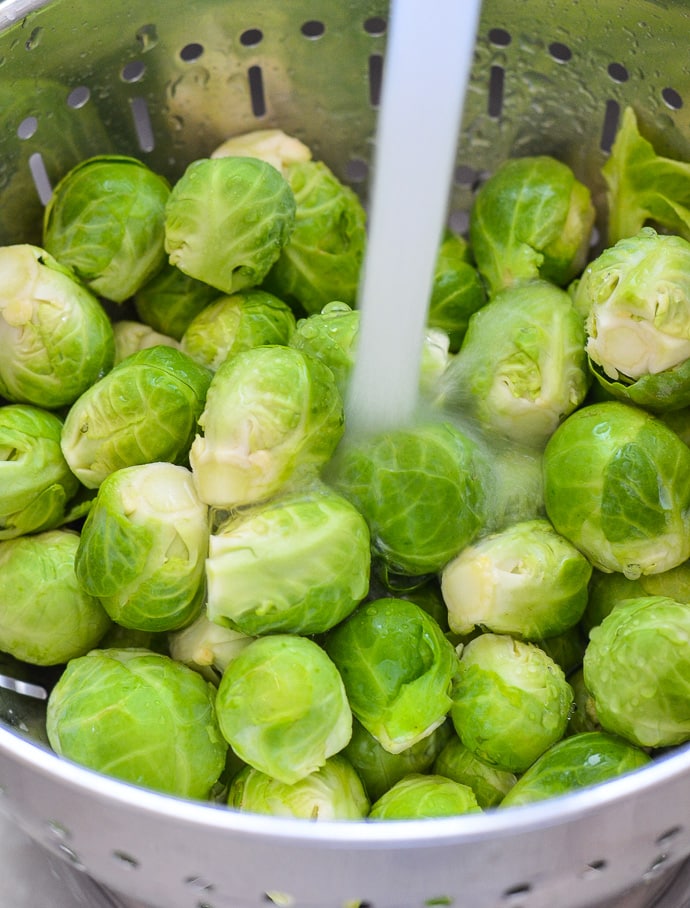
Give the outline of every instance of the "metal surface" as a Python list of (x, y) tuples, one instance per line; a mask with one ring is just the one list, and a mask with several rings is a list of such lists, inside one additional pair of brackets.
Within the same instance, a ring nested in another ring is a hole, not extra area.
[[(166, 908), (264, 908), (269, 903), (330, 908), (361, 902), (373, 908), (410, 908), (439, 904), (480, 908), (576, 908), (587, 905), (651, 905), (671, 894), (673, 908), (685, 904), (680, 864), (690, 853), (690, 752), (686, 749), (636, 773), (591, 790), (530, 807), (430, 822), (317, 824), (236, 814), (223, 808), (179, 801), (123, 785), (57, 759), (42, 746), (41, 705), (0, 689), (0, 808), (42, 848), (127, 898)], [(37, 3), (8, 1), (0, 6), (0, 243), (38, 239), (42, 205), (57, 178), (84, 156), (110, 150), (135, 154), (174, 179), (191, 159), (206, 153), (230, 134), (276, 124), (306, 141), (366, 198), (385, 32), (386, 4), (380, 0), (290, 0), (118, 0), (117, 5), (74, 0)], [(633, 102), (644, 129), (662, 151), (690, 159), (690, 86), (685, 51), (690, 12), (684, 0), (601, 0), (596, 5), (582, 0), (485, 0), (451, 203), (450, 223), (462, 229), (473, 190), (485, 172), (511, 153), (552, 153), (564, 159), (598, 192), (599, 173), (623, 106)]]

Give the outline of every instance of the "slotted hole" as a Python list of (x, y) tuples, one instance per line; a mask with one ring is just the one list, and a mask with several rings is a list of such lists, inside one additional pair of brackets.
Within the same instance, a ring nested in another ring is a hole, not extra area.
[(154, 135), (147, 102), (143, 97), (136, 97), (129, 100), (138, 143), (141, 150), (145, 152), (149, 152), (153, 150), (155, 146)]
[(381, 17), (371, 17), (364, 21), (364, 29), (366, 33), (372, 36), (380, 36), (386, 33), (387, 23), (385, 19)]
[(561, 42), (552, 42), (549, 46), (549, 53), (554, 60), (560, 63), (568, 62), (572, 57), (572, 52), (569, 46)]
[(121, 77), (124, 82), (131, 83), (139, 81), (143, 78), (146, 68), (144, 63), (139, 60), (133, 60), (125, 64), (122, 68), (121, 73)]
[(455, 210), (450, 213), (448, 220), (448, 226), (452, 232), (458, 235), (465, 235), (469, 229), (469, 214), (467, 211), (459, 210)]
[(253, 47), (258, 45), (263, 39), (263, 32), (257, 28), (252, 28), (244, 31), (240, 36), (240, 43), (246, 47)]
[(674, 110), (678, 110), (682, 108), (683, 104), (682, 98), (678, 92), (672, 88), (668, 87), (662, 90), (661, 94), (664, 101), (668, 107)]
[(503, 47), (510, 45), (512, 38), (511, 34), (506, 29), (500, 28), (493, 28), (489, 31), (488, 35), (490, 42), (496, 46)]
[(196, 62), (204, 53), (204, 46), (195, 42), (191, 42), (183, 47), (180, 51), (179, 55), (182, 61), (188, 63)]
[(189, 876), (184, 881), (185, 885), (198, 892), (211, 892), (215, 889), (214, 885), (204, 878), (199, 876)]
[(610, 98), (606, 103), (600, 141), (600, 146), (603, 152), (609, 152), (614, 142), (618, 126), (620, 115), (620, 106), (618, 102)]
[(617, 62), (613, 62), (606, 68), (609, 75), (612, 80), (618, 83), (625, 83), (629, 78), (629, 73), (625, 66)]
[(466, 165), (459, 165), (454, 172), (454, 181), (456, 185), (469, 187), (474, 185), (478, 177), (478, 175), (475, 169)]
[(60, 844), (56, 850), (71, 863), (73, 867), (84, 872), (87, 869), (75, 851), (64, 844)]
[(261, 67), (256, 64), (248, 68), (248, 82), (249, 86), (252, 111), (255, 117), (261, 117), (265, 115), (266, 111), (265, 95), (264, 91), (263, 74)]
[(525, 882), (512, 886), (503, 892), (502, 896), (502, 900), (504, 904), (517, 908), (517, 906), (523, 904), (526, 897), (530, 895), (532, 888), (530, 883)]
[(90, 89), (86, 86), (82, 86), (75, 87), (69, 94), (67, 100), (67, 105), (73, 109), (79, 109), (85, 106), (90, 99), (91, 95)]
[(112, 852), (112, 857), (124, 868), (128, 870), (138, 870), (140, 867), (140, 862), (135, 858), (126, 852), (120, 851), (119, 850)]
[(666, 865), (669, 857), (667, 853), (661, 853), (654, 859), (648, 869), (643, 875), (642, 880), (648, 880), (654, 878), (666, 869)]
[(296, 902), (295, 897), (285, 892), (273, 890), (275, 891), (268, 891), (264, 893), (264, 901), (270, 904), (276, 905), (280, 908), (291, 908)]
[(373, 54), (369, 56), (368, 76), (369, 88), (369, 99), (371, 106), (375, 108), (379, 106), (380, 102), (383, 71), (383, 56), (380, 54)]
[(306, 37), (312, 40), (322, 37), (325, 32), (325, 24), (319, 20), (308, 20), (301, 25), (301, 33)]
[(38, 119), (34, 116), (30, 116), (21, 121), (17, 129), (17, 135), (19, 139), (26, 140), (32, 138), (35, 134), (38, 128)]
[(505, 75), (505, 71), (503, 67), (498, 65), (493, 65), (490, 70), (489, 81), (488, 112), (489, 116), (493, 118), (500, 117), (503, 107)]
[(28, 163), (33, 182), (39, 198), (42, 204), (46, 205), (50, 200), (52, 196), (52, 187), (45, 165), (42, 155), (38, 151), (29, 157)]
[(657, 846), (663, 848), (667, 846), (682, 833), (683, 827), (679, 826), (675, 826), (664, 832), (656, 838), (655, 843)]
[(607, 861), (603, 859), (599, 859), (589, 862), (581, 874), (582, 879), (589, 879), (598, 878), (607, 868)]

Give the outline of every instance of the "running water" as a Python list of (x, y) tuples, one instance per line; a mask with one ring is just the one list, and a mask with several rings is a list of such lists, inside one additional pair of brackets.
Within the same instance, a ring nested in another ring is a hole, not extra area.
[(446, 217), (464, 99), (472, 64), (481, 0), (393, 0), (377, 132), (369, 223), (369, 233), (358, 305), (361, 312), (357, 355), (346, 404), (348, 429), (357, 432), (379, 431), (410, 423), (417, 406), (421, 355), (434, 268)]

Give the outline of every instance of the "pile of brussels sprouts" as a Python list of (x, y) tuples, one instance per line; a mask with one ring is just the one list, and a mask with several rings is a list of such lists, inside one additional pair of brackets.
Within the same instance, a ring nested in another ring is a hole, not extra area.
[(596, 784), (643, 766), (690, 738), (690, 165), (658, 155), (628, 109), (604, 171), (608, 233), (599, 248), (592, 245), (595, 211), (590, 191), (565, 164), (547, 155), (509, 159), (476, 191), (467, 240), (448, 232), (439, 248), (419, 378), (419, 420), (365, 437), (347, 432), (343, 407), (358, 340), (357, 290), (366, 240), (366, 216), (358, 197), (300, 142), (275, 129), (236, 137), (189, 167), (173, 186), (131, 156), (93, 156), (63, 176), (46, 208), (41, 243), (0, 248), (0, 649), (17, 661), (56, 672), (47, 707), (47, 738), (57, 755), (136, 785), (248, 811), (318, 820), (432, 818), (518, 805)]

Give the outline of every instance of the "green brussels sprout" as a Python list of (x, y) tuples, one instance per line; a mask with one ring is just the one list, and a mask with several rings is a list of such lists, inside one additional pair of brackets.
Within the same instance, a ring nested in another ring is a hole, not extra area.
[(211, 536), (206, 566), (207, 588), (207, 610), (210, 620), (250, 635), (280, 632), (286, 633), (313, 634), (325, 632), (348, 616), (368, 593), (370, 567), (370, 539), (366, 520), (347, 500), (325, 486), (317, 485), (298, 490), (231, 514)]
[(258, 158), (270, 164), (284, 174), (287, 167), (293, 163), (310, 160), (312, 156), (311, 151), (303, 142), (279, 129), (272, 128), (261, 130), (254, 130), (246, 133), (233, 136), (222, 142), (211, 154), (211, 158), (231, 156), (250, 157)]
[(352, 734), (352, 714), (341, 677), (332, 661), (320, 646), (309, 638), (295, 635), (275, 634), (255, 639), (234, 658), (227, 667), (220, 682), (216, 704), (221, 731), (235, 753), (247, 764), (286, 784), (294, 784), (322, 767), (327, 760), (345, 747)]
[(397, 782), (372, 805), (369, 815), (370, 820), (400, 820), (429, 819), (481, 812), (475, 796), (471, 788), (443, 776), (412, 773)]
[(61, 444), (64, 456), (73, 472), (87, 488), (97, 488), (109, 474), (122, 467), (162, 461), (186, 465), (189, 450), (205, 400), (212, 373), (177, 349), (160, 345), (133, 353), (82, 394), (69, 410), (64, 422)]
[[(340, 392), (345, 397), (356, 356), (356, 351), (361, 313), (344, 302), (334, 301), (325, 305), (322, 310), (299, 320), (290, 340), (290, 345), (319, 359), (333, 371)], [(443, 332), (427, 328), (421, 353), (420, 372), (420, 390), (427, 395), (432, 395), (450, 360), (448, 336)]]
[(567, 165), (548, 156), (534, 156), (510, 159), (504, 162), (477, 192), (470, 214), (469, 238), (478, 269), (486, 282), (490, 297), (501, 289), (541, 277), (560, 286), (566, 286), (583, 268), (587, 258), (595, 213), (589, 189), (578, 180)]
[(367, 817), (371, 804), (356, 771), (343, 756), (336, 754), (328, 759), (319, 769), (293, 783), (285, 783), (249, 766), (241, 770), (233, 779), (229, 787), (228, 806), (241, 811), (317, 821), (342, 820), (359, 820)]
[(181, 344), (173, 338), (156, 331), (144, 323), (134, 320), (124, 319), (114, 323), (113, 328), (115, 347), (115, 354), (114, 363), (117, 364), (132, 354), (144, 349), (160, 345), (168, 346), (179, 349)]
[(206, 799), (225, 767), (227, 745), (219, 731), (214, 705), (215, 689), (191, 669), (163, 655), (143, 649), (95, 649), (84, 656), (71, 660), (48, 698), (47, 728), (50, 744), (57, 754), (96, 771), (136, 785), (183, 798)]
[(596, 379), (611, 396), (653, 410), (676, 409), (690, 405), (690, 241), (680, 237), (657, 234), (651, 227), (645, 227), (638, 234), (621, 240), (601, 253), (584, 271), (574, 293), (574, 304), (584, 317), (587, 334), (586, 352)]
[(138, 318), (153, 329), (176, 340), (180, 341), (186, 329), (194, 317), (219, 296), (219, 292), (216, 288), (190, 277), (176, 267), (166, 262), (154, 276), (133, 294), (133, 304)]
[(469, 435), (447, 422), (422, 424), (390, 431), (350, 442), (330, 466), (326, 474), (330, 482), (363, 514), (369, 525), (375, 559), (382, 565), (382, 570), (415, 576), (435, 573), (440, 570), (466, 545), (473, 541), (484, 523), (486, 511), (486, 462), (481, 448)]
[(621, 601), (598, 627), (592, 629), (583, 664), (585, 684), (593, 699), (597, 717), (604, 730), (616, 734), (641, 747), (665, 747), (690, 741), (690, 717), (685, 686), (690, 675), (690, 650), (687, 644), (690, 633), (690, 610), (687, 605), (663, 596), (648, 596)]
[(496, 532), (518, 522), (545, 517), (543, 481), (543, 453), (541, 449), (522, 445), (493, 437), (488, 452), (491, 471), (491, 492), (489, 496), (488, 513), (484, 528), (485, 532)]
[(170, 656), (167, 634), (126, 628), (113, 622), (108, 629), (103, 637), (98, 641), (98, 649), (144, 649), (164, 655)]
[(522, 773), (544, 752), (564, 736), (573, 694), (561, 668), (538, 646), (503, 635), (485, 633), (473, 639), (463, 648), (453, 691), (453, 703), (450, 713), (454, 727), (463, 744), (479, 758), (501, 769), (515, 773)]
[(576, 790), (599, 784), (647, 765), (652, 760), (643, 750), (615, 736), (603, 732), (593, 731), (574, 735), (556, 743), (530, 766), (501, 802), (500, 807), (514, 807), (569, 793)]
[(590, 383), (584, 346), (585, 334), (582, 320), (565, 291), (547, 282), (535, 281), (503, 290), (472, 316), (462, 347), (449, 365), (440, 384), (439, 402), (446, 407), (473, 416), (489, 431), (519, 444), (541, 448), (564, 418), (583, 402)]
[(332, 455), (344, 431), (343, 403), (331, 371), (319, 361), (290, 347), (279, 345), (265, 345), (239, 353), (224, 361), (213, 376), (199, 424), (203, 432), (195, 437), (189, 456), (200, 496), (209, 505), (226, 508), (252, 503), (269, 497), (283, 488), (288, 481), (295, 481), (315, 473)]
[(428, 326), (443, 330), (449, 337), (449, 350), (454, 353), (459, 350), (466, 332), (470, 316), (485, 304), (487, 296), (483, 282), (471, 259), (468, 243), (464, 238), (450, 232), (446, 232), (440, 246), (434, 270), (427, 320)]
[(166, 207), (165, 226), (165, 247), (170, 263), (191, 277), (217, 288), (227, 295), (261, 283), (290, 237), (295, 223), (295, 199), (289, 184), (273, 166), (256, 158), (232, 156), (212, 159), (204, 158), (192, 162), (173, 187)]
[(230, 295), (221, 296), (207, 306), (193, 318), (185, 330), (181, 342), (181, 349), (198, 362), (215, 372), (227, 357), (256, 346), (288, 343), (295, 328), (295, 317), (287, 304), (267, 292), (255, 288)]
[(354, 305), (357, 294), (366, 241), (366, 213), (355, 192), (340, 181), (322, 161), (301, 161), (286, 165), (285, 177), (294, 195), (296, 206), (294, 230), (265, 279), (263, 287), (290, 303), (299, 306), (308, 314), (320, 311), (328, 303), (336, 299)]
[(664, 572), (690, 558), (690, 451), (669, 428), (646, 412), (621, 402), (613, 401), (586, 405), (568, 417), (548, 442), (544, 456), (545, 509), (556, 530), (580, 549), (598, 570), (618, 571), (633, 579), (643, 574)]
[(0, 279), (3, 289), (0, 306), (0, 396), (11, 402), (26, 403), (49, 409), (55, 409), (70, 405), (88, 388), (112, 368), (115, 350), (112, 325), (105, 311), (96, 297), (78, 282), (73, 273), (61, 265), (41, 247), (26, 245), (0, 246)]
[(583, 618), (583, 627), (588, 631), (600, 624), (603, 620), (621, 600), (651, 596), (665, 596), (681, 602), (690, 604), (690, 560), (661, 573), (642, 575), (634, 579), (630, 579), (619, 573), (611, 573), (595, 570), (590, 581), (588, 603)]
[(389, 753), (398, 754), (432, 733), (445, 719), (451, 705), (451, 687), (458, 660), (454, 649), (434, 620), (421, 608), (407, 599), (386, 598), (363, 603), (355, 612), (329, 632), (324, 641), (324, 648), (341, 674), (353, 714)]
[(662, 156), (656, 152), (651, 142), (641, 136), (634, 110), (628, 106), (623, 113), (610, 154), (601, 171), (606, 183), (607, 219), (607, 244), (611, 245), (627, 237), (633, 236), (647, 223), (654, 223), (668, 233), (680, 235), (690, 240), (690, 189), (690, 164)]
[(158, 175), (138, 159), (121, 155), (100, 155), (86, 159), (75, 166), (58, 182), (45, 209), (43, 229), (43, 246), (61, 263), (73, 269), (79, 278), (93, 293), (118, 303), (123, 302), (159, 270), (165, 261), (164, 238), (165, 209), (171, 189), (166, 179)]
[(0, 649), (22, 661), (41, 666), (57, 665), (84, 654), (95, 646), (110, 626), (110, 620), (99, 601), (82, 590), (76, 580), (74, 568), (79, 539), (78, 534), (70, 530), (52, 529), (41, 533), (0, 541), (0, 570), (3, 580), (0, 596)]
[(193, 668), (217, 686), (223, 673), (229, 664), (254, 638), (250, 636), (210, 621), (205, 610), (191, 624), (168, 635), (169, 654), (172, 658)]
[(565, 735), (570, 736), (585, 732), (601, 731), (601, 726), (598, 720), (593, 699), (584, 681), (584, 669), (580, 666), (569, 678), (569, 682), (573, 690), (574, 698)]
[(478, 804), (483, 809), (497, 806), (516, 783), (517, 778), (514, 773), (499, 769), (482, 760), (466, 747), (456, 735), (452, 735), (437, 756), (432, 767), (433, 773), (453, 780), (468, 787), (473, 791)]
[(71, 501), (78, 491), (79, 482), (67, 465), (60, 447), (62, 422), (55, 414), (30, 405), (10, 404), (0, 407), (0, 540), (57, 527), (64, 521)]
[(356, 771), (363, 784), (369, 799), (373, 802), (403, 777), (411, 773), (423, 773), (429, 770), (438, 754), (452, 732), (449, 722), (445, 721), (428, 735), (409, 747), (395, 754), (389, 752), (364, 727), (359, 721), (354, 720), (351, 740), (342, 752)]
[(592, 571), (590, 563), (573, 544), (558, 534), (546, 519), (517, 522), (498, 533), (486, 535), (464, 549), (443, 569), (441, 583), (444, 600), (448, 608), (450, 629), (459, 634), (468, 634), (476, 627), (533, 641), (561, 634), (578, 623), (587, 605), (588, 585)]
[(76, 576), (84, 592), (99, 599), (105, 610), (116, 623), (132, 629), (157, 632), (175, 630), (188, 624), (199, 614), (205, 593), (205, 560), (208, 549), (208, 507), (198, 499), (190, 471), (185, 467), (168, 463), (152, 463), (118, 469), (104, 479), (84, 523), (75, 563)]

